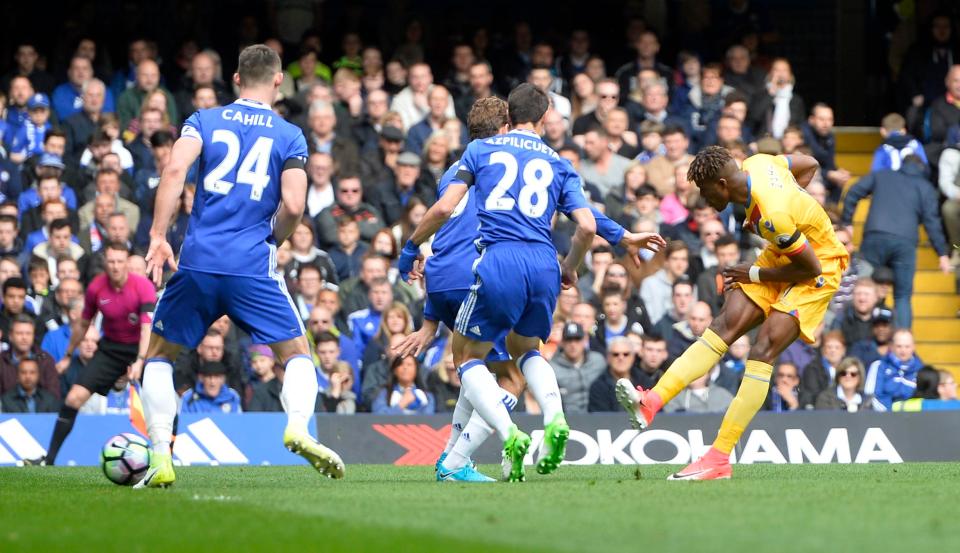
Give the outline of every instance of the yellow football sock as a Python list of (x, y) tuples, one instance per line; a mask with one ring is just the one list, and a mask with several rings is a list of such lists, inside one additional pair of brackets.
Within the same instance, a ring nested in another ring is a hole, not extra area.
[(726, 454), (730, 453), (752, 419), (765, 401), (773, 368), (770, 364), (754, 360), (748, 360), (745, 365), (744, 376), (738, 392), (726, 412), (713, 447)]
[(728, 349), (728, 345), (715, 333), (711, 329), (707, 329), (680, 357), (675, 360), (653, 389), (660, 398), (663, 404), (667, 403), (694, 380), (702, 376), (716, 365)]

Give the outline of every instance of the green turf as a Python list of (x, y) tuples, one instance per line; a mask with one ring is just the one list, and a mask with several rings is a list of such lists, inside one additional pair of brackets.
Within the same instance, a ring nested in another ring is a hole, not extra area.
[(180, 468), (176, 486), (168, 490), (133, 490), (112, 485), (95, 468), (0, 468), (0, 551), (262, 551), (339, 551), (362, 552), (435, 551), (458, 553), (500, 550), (505, 552), (668, 551), (804, 552), (837, 551), (956, 551), (960, 516), (960, 464), (905, 464), (901, 465), (737, 466), (733, 481), (700, 483), (663, 481), (672, 466), (564, 467), (549, 477), (530, 474), (525, 484), (440, 484), (432, 481), (431, 467), (350, 466), (345, 481), (322, 480), (307, 467)]

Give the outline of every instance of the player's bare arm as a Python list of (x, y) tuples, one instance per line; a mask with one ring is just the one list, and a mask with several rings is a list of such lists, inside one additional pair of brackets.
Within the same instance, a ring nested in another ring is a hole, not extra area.
[(274, 236), (279, 246), (290, 236), (303, 215), (306, 201), (307, 177), (304, 168), (290, 168), (283, 171), (281, 175), (281, 195), (282, 199), (274, 229)]
[(181, 196), (187, 172), (200, 155), (202, 147), (201, 141), (191, 137), (182, 137), (174, 143), (169, 162), (162, 174), (156, 195), (153, 223), (150, 232), (151, 242), (145, 259), (147, 263), (147, 273), (158, 286), (161, 282), (165, 263), (169, 263), (172, 270), (177, 268), (174, 252), (165, 238), (178, 201)]
[(790, 170), (796, 179), (798, 184), (805, 189), (809, 184), (820, 167), (819, 163), (814, 157), (802, 154), (792, 154), (784, 156), (788, 159), (790, 165)]
[(462, 183), (449, 185), (444, 193), (436, 203), (428, 209), (421, 222), (409, 238), (414, 244), (419, 245), (436, 233), (451, 216), (457, 206), (467, 192), (467, 186)]
[(758, 282), (800, 282), (812, 279), (821, 274), (821, 264), (812, 247), (807, 247), (791, 258), (791, 263), (780, 267), (772, 268), (763, 268), (747, 264), (740, 264), (723, 270), (724, 283), (727, 288), (735, 282), (744, 283), (754, 282), (751, 278), (751, 271), (755, 272)]
[(438, 322), (429, 320), (425, 318), (420, 329), (405, 337), (403, 341), (392, 350), (394, 354), (401, 357), (409, 355), (418, 356), (435, 337), (438, 327)]
[(577, 283), (577, 271), (591, 245), (596, 234), (596, 221), (589, 208), (579, 208), (572, 211), (571, 214), (577, 224), (577, 229), (573, 237), (570, 251), (562, 263), (562, 280), (564, 289), (569, 288)]
[(638, 251), (645, 249), (654, 252), (658, 252), (661, 248), (666, 247), (666, 240), (662, 236), (657, 233), (642, 232), (638, 233), (627, 231), (623, 236), (618, 245), (625, 248), (633, 262), (638, 268), (642, 266)]

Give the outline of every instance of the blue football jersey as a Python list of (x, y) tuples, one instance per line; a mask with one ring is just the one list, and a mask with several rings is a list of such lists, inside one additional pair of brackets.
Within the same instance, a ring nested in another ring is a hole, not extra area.
[(581, 179), (567, 160), (563, 159), (534, 133), (522, 130), (515, 130), (506, 134), (472, 142), (467, 147), (460, 161), (454, 183), (468, 184), (475, 199), (480, 227), (481, 245), (485, 247), (500, 242), (514, 241), (540, 244), (554, 248), (551, 238), (552, 217), (558, 208), (566, 214), (578, 208), (590, 208), (582, 192)]
[[(448, 220), (436, 233), (431, 246), (433, 255), (428, 258), (426, 268), (427, 292), (467, 289), (474, 283), (475, 277), (472, 271), (473, 264), (479, 254), (477, 243), (479, 237), (475, 190), (469, 190), (455, 209)], [(450, 183), (455, 180), (460, 162), (455, 162), (443, 175), (439, 181), (437, 197), (442, 197)]]
[[(477, 217), (476, 194), (469, 189), (466, 195), (456, 207), (448, 221), (437, 231), (431, 246), (433, 253), (427, 260), (426, 271), (427, 293), (467, 289), (476, 281), (472, 266), (479, 254), (479, 222)], [(597, 234), (615, 246), (619, 243), (625, 232), (624, 228), (591, 205), (590, 208), (596, 220)], [(450, 183), (454, 181), (459, 168), (460, 161), (456, 161), (442, 176), (439, 182), (437, 197), (442, 197)]]
[(198, 162), (197, 190), (188, 228), (180, 255), (180, 266), (191, 270), (221, 274), (252, 276), (272, 276), (276, 266), (276, 246), (273, 234), (275, 218), (281, 199), (281, 172), (288, 167), (303, 167), (307, 154), (306, 142), (301, 130), (274, 113), (269, 106), (248, 99), (240, 99), (229, 105), (196, 112), (183, 123), (182, 136), (200, 140), (203, 146)]

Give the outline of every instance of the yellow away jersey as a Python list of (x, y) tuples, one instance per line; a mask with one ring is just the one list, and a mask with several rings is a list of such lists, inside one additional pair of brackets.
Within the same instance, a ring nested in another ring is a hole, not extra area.
[(747, 172), (748, 200), (746, 207), (747, 219), (745, 226), (769, 242), (771, 251), (779, 255), (792, 256), (797, 255), (807, 247), (812, 247), (818, 258), (823, 259), (838, 257), (847, 258), (847, 252), (834, 233), (832, 223), (824, 210), (804, 189), (799, 186), (789, 168), (789, 161), (787, 157), (758, 154), (745, 159), (741, 168)]

